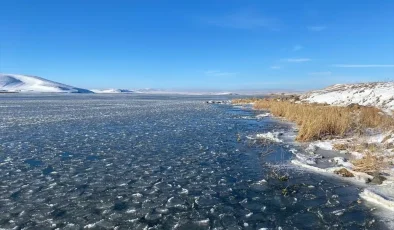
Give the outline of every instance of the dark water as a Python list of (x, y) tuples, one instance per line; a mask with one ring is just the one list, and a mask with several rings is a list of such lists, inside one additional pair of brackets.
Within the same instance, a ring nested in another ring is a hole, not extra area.
[(247, 139), (247, 136), (274, 130), (287, 130), (289, 126), (270, 119), (254, 120), (255, 112), (226, 105), (213, 105), (202, 103), (208, 98), (175, 96), (93, 95), (0, 95), (0, 228), (9, 229), (222, 229), (385, 229), (381, 222), (371, 215), (368, 208), (358, 203), (358, 189), (342, 182), (292, 169), (285, 166), (290, 158), (289, 147), (282, 143), (263, 144)]

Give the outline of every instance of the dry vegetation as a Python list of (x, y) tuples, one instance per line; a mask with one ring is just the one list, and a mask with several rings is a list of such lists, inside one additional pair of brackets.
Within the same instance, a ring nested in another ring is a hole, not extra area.
[(350, 161), (354, 166), (353, 170), (356, 171), (363, 172), (371, 174), (371, 173), (380, 171), (388, 166), (390, 161), (394, 158), (387, 156), (382, 157), (381, 153), (386, 149), (386, 146), (380, 144), (363, 142), (359, 143), (355, 141), (345, 143), (337, 143), (333, 145), (335, 150), (345, 150), (349, 151), (354, 152), (364, 153), (364, 155), (361, 159), (357, 159)]
[[(298, 96), (282, 96), (263, 99), (254, 98), (250, 99), (233, 100), (233, 104), (246, 104), (253, 103), (254, 108), (260, 110), (268, 110), (274, 115), (296, 123), (299, 128), (297, 139), (299, 141), (313, 141), (317, 140), (338, 138), (355, 137), (359, 141), (351, 141), (349, 138), (347, 142), (341, 143), (336, 143), (333, 147), (337, 150), (346, 150), (352, 152), (357, 152), (364, 153), (363, 158), (351, 161), (354, 166), (354, 170), (371, 174), (374, 172), (378, 172), (385, 168), (393, 157), (383, 156), (380, 155), (385, 149), (394, 148), (393, 143), (384, 144), (391, 136), (394, 132), (394, 117), (383, 113), (379, 108), (362, 106), (354, 104), (347, 106), (332, 106), (324, 104), (311, 104), (301, 103)], [(377, 129), (381, 131), (388, 131), (393, 130), (382, 142), (382, 144), (368, 143), (362, 140), (362, 135), (369, 129)], [(349, 176), (351, 175), (342, 171), (334, 172), (343, 176)]]
[(342, 138), (350, 134), (363, 134), (367, 128), (392, 129), (394, 126), (394, 121), (393, 117), (387, 115), (377, 108), (355, 105), (351, 105), (346, 107), (340, 106), (330, 106), (322, 104), (309, 104), (295, 103), (295, 99), (287, 97), (286, 99), (281, 98), (261, 99), (242, 99), (233, 101), (234, 104), (254, 103), (254, 109), (269, 110), (275, 116), (284, 118), (295, 123), (299, 126), (299, 132), (297, 138), (298, 141), (309, 141), (334, 138)]
[(384, 158), (385, 157), (373, 155), (372, 153), (368, 152), (364, 157), (360, 159), (354, 160), (352, 162), (354, 166), (354, 170), (357, 171), (369, 173), (373, 173), (374, 172), (379, 171), (387, 166), (388, 163), (387, 162)]

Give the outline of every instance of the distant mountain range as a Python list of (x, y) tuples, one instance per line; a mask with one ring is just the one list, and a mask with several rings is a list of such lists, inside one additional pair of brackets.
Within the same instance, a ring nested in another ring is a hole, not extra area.
[(108, 89), (92, 89), (92, 90), (80, 88), (56, 82), (39, 77), (35, 76), (22, 75), (16, 74), (0, 74), (0, 92), (10, 92), (33, 93), (85, 93), (108, 94), (130, 93), (141, 94), (173, 94), (196, 95), (236, 95), (231, 92), (203, 92), (175, 91), (149, 88), (132, 90), (128, 89), (116, 89), (112, 88)]
[(0, 74), (0, 93), (4, 92), (37, 93), (85, 93), (108, 94), (123, 94), (127, 93), (140, 94), (146, 94), (187, 95), (260, 95), (272, 93), (285, 92), (282, 90), (270, 90), (248, 91), (248, 90), (232, 92), (214, 91), (201, 91), (193, 90), (195, 91), (177, 90), (155, 89), (151, 88), (137, 89), (118, 89), (114, 88), (102, 89), (84, 89), (48, 80), (40, 77), (16, 74)]

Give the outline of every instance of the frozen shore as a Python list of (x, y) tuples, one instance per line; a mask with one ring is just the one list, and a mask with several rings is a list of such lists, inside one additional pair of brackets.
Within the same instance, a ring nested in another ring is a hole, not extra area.
[[(342, 150), (337, 150), (338, 146), (342, 146), (347, 143), (351, 143), (354, 145), (367, 143), (371, 146), (381, 146), (381, 150), (380, 155), (389, 159), (394, 156), (392, 149), (386, 149), (382, 146), (391, 144), (394, 142), (394, 133), (390, 132), (384, 133), (376, 133), (359, 137), (352, 137), (341, 139), (337, 139), (321, 141), (316, 141), (304, 143), (296, 142), (293, 138), (293, 143), (301, 148), (301, 150), (291, 149), (291, 151), (294, 155), (294, 159), (290, 162), (298, 167), (300, 167), (318, 173), (329, 174), (334, 176), (343, 178), (358, 185), (362, 185), (366, 188), (359, 196), (369, 202), (376, 204), (389, 210), (394, 211), (394, 165), (389, 165), (383, 169), (380, 175), (373, 175), (355, 170), (355, 165), (351, 162), (356, 159), (361, 159), (365, 154), (360, 150), (356, 151)], [(256, 135), (256, 138), (262, 138), (276, 142), (283, 142), (280, 136), (290, 136), (283, 133), (264, 133)]]
[[(361, 136), (349, 136), (345, 138), (341, 138), (321, 141), (303, 142), (296, 142), (294, 136), (295, 127), (291, 134), (293, 138), (290, 142), (296, 147), (289, 150), (294, 154), (294, 158), (290, 163), (295, 167), (301, 170), (306, 170), (327, 176), (334, 177), (350, 182), (363, 190), (359, 193), (361, 203), (363, 200), (367, 204), (377, 209), (376, 213), (386, 219), (389, 225), (394, 227), (394, 220), (393, 216), (394, 208), (394, 168), (393, 164), (394, 152), (392, 147), (394, 143), (394, 131), (382, 131), (370, 130)], [(365, 156), (366, 150), (377, 151), (379, 156), (383, 158), (386, 165), (380, 169), (380, 173), (364, 172), (356, 167), (353, 162), (361, 159)], [(282, 142), (289, 143), (289, 140), (284, 141), (284, 137), (291, 135), (286, 133), (274, 132), (262, 133), (247, 138), (253, 139), (264, 139), (273, 142)], [(272, 114), (262, 109), (261, 114), (257, 115), (255, 119), (267, 119), (267, 117), (272, 117)]]
[[(293, 164), (306, 169), (319, 173), (331, 174), (345, 179), (359, 185), (362, 183), (365, 188), (360, 197), (366, 201), (371, 202), (389, 210), (394, 211), (394, 169), (392, 165), (389, 165), (383, 169), (382, 169), (380, 174), (375, 173), (375, 174), (357, 171), (355, 166), (351, 161), (363, 158), (363, 153), (355, 151), (351, 152), (345, 150), (339, 151), (334, 147), (340, 143), (347, 142), (350, 140), (348, 139), (335, 139), (337, 140), (319, 141), (311, 142), (307, 144), (302, 144), (304, 151), (303, 153), (296, 152), (295, 155), (297, 159), (292, 161)], [(387, 150), (381, 155), (389, 156), (393, 155), (392, 151)], [(379, 139), (369, 138), (370, 143), (378, 144)], [(302, 155), (304, 159), (296, 156)], [(349, 139), (355, 142), (358, 140)], [(313, 160), (308, 160), (312, 158)]]

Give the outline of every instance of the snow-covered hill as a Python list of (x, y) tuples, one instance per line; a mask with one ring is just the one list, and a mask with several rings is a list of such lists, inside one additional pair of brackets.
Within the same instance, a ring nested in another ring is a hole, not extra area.
[(28, 92), (61, 93), (92, 93), (91, 91), (55, 82), (42, 78), (34, 76), (21, 75), (13, 74), (0, 74), (0, 91), (7, 92)]
[(337, 84), (326, 88), (321, 90), (312, 91), (303, 95), (301, 98), (303, 101), (308, 102), (325, 103), (335, 105), (348, 105), (353, 103), (366, 106), (373, 106), (381, 108), (385, 110), (394, 110), (394, 82), (376, 82), (372, 83), (344, 84)]

